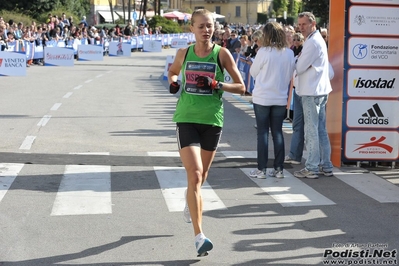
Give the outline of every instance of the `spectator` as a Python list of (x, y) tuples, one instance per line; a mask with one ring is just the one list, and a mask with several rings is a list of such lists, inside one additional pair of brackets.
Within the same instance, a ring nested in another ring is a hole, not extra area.
[(300, 33), (295, 33), (293, 36), (293, 41), (294, 45), (293, 45), (292, 49), (294, 52), (294, 56), (295, 56), (299, 55), (302, 50), (304, 41), (304, 38), (302, 34)]
[(89, 26), (86, 20), (86, 16), (83, 16), (81, 22), (82, 24), (83, 22), (84, 27), (88, 27)]
[(293, 35), (295, 34), (295, 30), (293, 26), (289, 25), (287, 26), (285, 26), (286, 39), (287, 39), (288, 47), (290, 47), (292, 49), (294, 45), (293, 40)]
[(248, 41), (248, 36), (246, 35), (242, 35), (240, 39), (241, 47), (240, 47), (238, 52), (241, 56), (242, 54), (244, 57), (247, 52), (249, 46)]
[(72, 30), (72, 26), (74, 26), (74, 24), (73, 17), (71, 16), (68, 18), (69, 24)]
[(252, 34), (252, 45), (249, 47), (248, 48), (246, 53), (244, 54), (248, 57), (255, 58), (256, 54), (260, 47), (262, 35), (263, 35), (262, 31), (259, 30)]
[(292, 51), (286, 46), (286, 36), (283, 28), (278, 22), (269, 22), (263, 29), (262, 47), (259, 49), (250, 69), (250, 74), (255, 80), (255, 86), (252, 95), (257, 128), (257, 169), (250, 172), (250, 177), (266, 178), (266, 171), (268, 159), (268, 149), (269, 127), (273, 138), (274, 153), (275, 157), (273, 168), (269, 172), (269, 176), (280, 178), (284, 177), (283, 171), (284, 155), (285, 148), (282, 127), (286, 112), (286, 108), (288, 96), (287, 92), (295, 67), (295, 58)]
[(326, 44), (320, 33), (316, 28), (316, 20), (314, 15), (309, 12), (303, 12), (298, 15), (298, 24), (303, 35), (306, 39), (302, 51), (297, 60), (296, 70), (298, 77), (298, 87), (296, 91), (301, 98), (304, 115), (304, 121), (305, 143), (308, 155), (305, 166), (302, 170), (294, 172), (294, 176), (301, 178), (318, 178), (318, 172), (327, 176), (333, 176), (333, 166), (331, 160), (331, 148), (326, 126), (326, 106), (328, 99), (328, 95), (332, 90), (330, 82), (330, 70)]
[(61, 21), (63, 22), (64, 26), (71, 26), (71, 24), (69, 20), (67, 18), (65, 13), (62, 13)]
[(237, 33), (234, 29), (230, 34), (230, 38), (227, 42), (226, 48), (230, 51), (231, 55), (232, 54), (236, 52), (236, 49), (240, 49), (241, 45), (240, 41), (238, 39)]
[(320, 28), (320, 33), (325, 42), (328, 48), (328, 32), (326, 28)]

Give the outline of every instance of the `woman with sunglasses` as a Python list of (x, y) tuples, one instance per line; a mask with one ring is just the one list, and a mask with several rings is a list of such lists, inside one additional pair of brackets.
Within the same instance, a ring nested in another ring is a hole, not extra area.
[(300, 33), (295, 33), (293, 36), (293, 45), (292, 49), (294, 52), (294, 56), (297, 56), (301, 52), (303, 47), (304, 39), (303, 35)]

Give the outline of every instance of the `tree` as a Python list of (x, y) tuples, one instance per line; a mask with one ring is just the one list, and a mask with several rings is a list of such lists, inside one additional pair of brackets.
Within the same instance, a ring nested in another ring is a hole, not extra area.
[(283, 16), (285, 10), (286, 11), (288, 12), (288, 1), (290, 0), (273, 0), (273, 10), (275, 11), (276, 17)]
[(0, 3), (0, 10), (17, 11), (35, 18), (39, 17), (43, 13), (50, 12), (54, 10), (63, 8), (72, 13), (79, 15), (79, 16), (88, 14), (90, 11), (90, 5), (89, 1), (85, 0), (24, 0), (2, 1)]
[(114, 14), (113, 9), (112, 0), (108, 0), (110, 8), (112, 18), (112, 22), (115, 23)]
[(321, 26), (326, 26), (324, 25), (328, 23), (329, 19), (329, 1), (331, 0), (304, 0), (302, 3), (302, 12), (307, 11), (312, 12), (315, 16), (319, 18), (319, 22), (317, 23)]

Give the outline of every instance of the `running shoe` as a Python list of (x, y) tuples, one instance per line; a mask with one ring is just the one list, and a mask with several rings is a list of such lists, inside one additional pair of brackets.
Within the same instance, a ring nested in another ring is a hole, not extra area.
[(249, 176), (254, 178), (265, 179), (266, 177), (265, 172), (257, 169), (256, 170), (252, 170), (249, 174)]
[(302, 169), (302, 170), (294, 172), (294, 176), (300, 178), (306, 178), (313, 179), (317, 179), (318, 177), (317, 173), (316, 173), (305, 168)]
[(284, 175), (282, 170), (279, 170), (273, 169), (269, 171), (268, 175), (272, 177), (280, 178), (284, 178)]
[(201, 257), (206, 256), (208, 255), (208, 251), (212, 250), (213, 248), (213, 244), (210, 239), (209, 239), (204, 236), (205, 237), (201, 238), (200, 239), (195, 241), (195, 246), (198, 254), (197, 257)]

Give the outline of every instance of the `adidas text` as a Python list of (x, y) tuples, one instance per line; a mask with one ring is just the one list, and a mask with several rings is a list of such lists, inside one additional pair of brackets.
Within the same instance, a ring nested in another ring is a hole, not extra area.
[(368, 117), (370, 118), (362, 118), (358, 119), (358, 123), (360, 124), (364, 124), (369, 125), (367, 124), (380, 125), (388, 125), (389, 123), (389, 122), (388, 118), (378, 118), (376, 117), (372, 118)]

